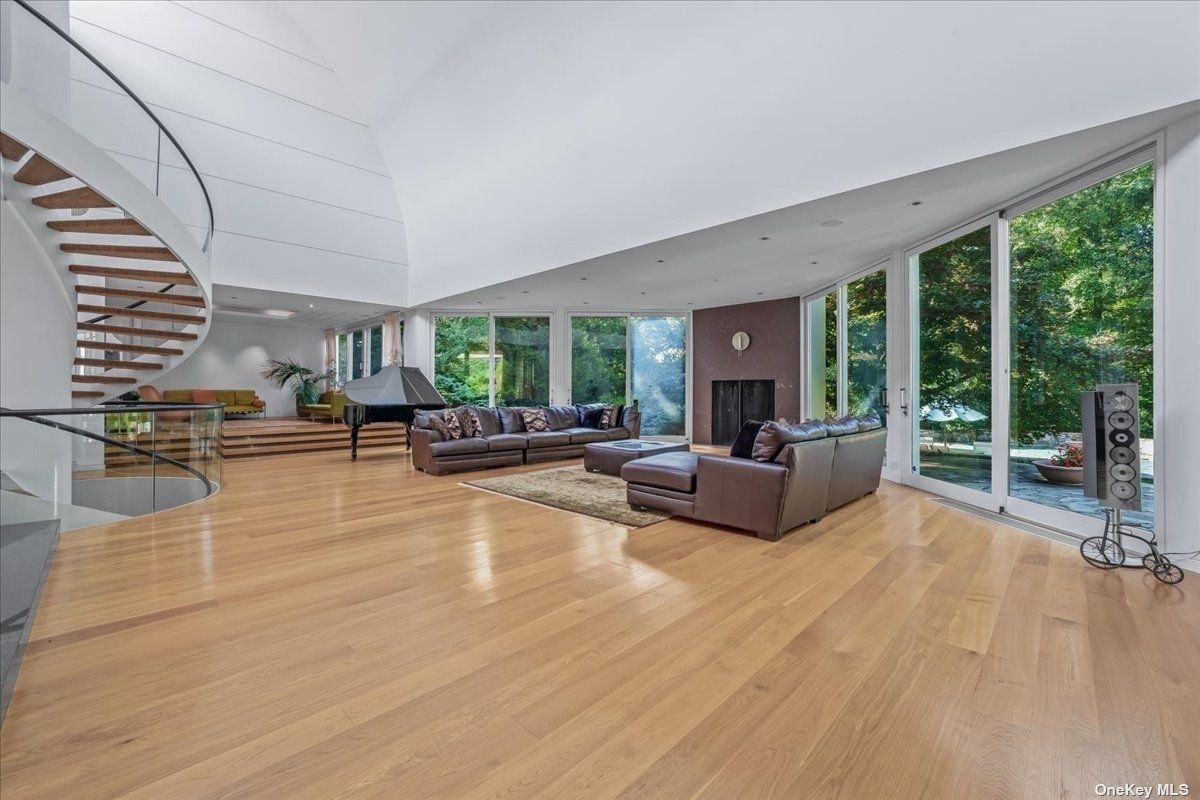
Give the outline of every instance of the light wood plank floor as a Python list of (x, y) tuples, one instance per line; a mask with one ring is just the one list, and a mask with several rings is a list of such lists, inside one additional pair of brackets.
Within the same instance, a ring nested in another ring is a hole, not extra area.
[(226, 463), (227, 488), (211, 500), (151, 517), (63, 535), (2, 736), (3, 800), (113, 798), (515, 798), (1091, 798), (1096, 783), (1200, 782), (1200, 577), (1169, 588), (1136, 571), (1101, 572), (1083, 565), (1076, 550), (948, 508), (927, 495), (892, 485), (774, 543), (680, 520), (632, 530), (462, 487), (458, 478), (415, 475), (402, 449), (365, 450), (354, 465), (343, 452)]

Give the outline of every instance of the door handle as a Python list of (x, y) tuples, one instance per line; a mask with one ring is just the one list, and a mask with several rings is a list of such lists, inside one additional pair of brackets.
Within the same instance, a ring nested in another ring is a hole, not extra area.
[(880, 394), (880, 406), (885, 414), (890, 413), (890, 405), (888, 401), (888, 388), (882, 387)]
[(904, 415), (908, 417), (909, 408), (906, 397), (907, 389), (902, 387), (900, 390), (900, 407)]

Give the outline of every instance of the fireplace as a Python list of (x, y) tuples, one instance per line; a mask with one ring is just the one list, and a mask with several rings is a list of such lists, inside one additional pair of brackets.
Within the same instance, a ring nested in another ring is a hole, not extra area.
[(764, 421), (773, 419), (775, 415), (775, 380), (712, 380), (712, 444), (731, 445), (744, 423), (750, 420)]

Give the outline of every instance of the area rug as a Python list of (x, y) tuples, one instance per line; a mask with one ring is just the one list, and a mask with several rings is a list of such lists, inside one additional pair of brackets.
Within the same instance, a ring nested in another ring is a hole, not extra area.
[(670, 513), (653, 510), (639, 511), (630, 508), (626, 499), (626, 483), (620, 477), (597, 473), (589, 473), (581, 465), (467, 481), (464, 485), (604, 520), (632, 528), (640, 528), (668, 519)]

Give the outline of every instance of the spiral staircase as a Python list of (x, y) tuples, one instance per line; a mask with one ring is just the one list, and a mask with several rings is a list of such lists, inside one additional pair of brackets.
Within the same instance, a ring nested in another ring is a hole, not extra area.
[[(70, 369), (72, 398), (77, 406), (108, 401), (158, 377), (186, 360), (202, 343), (210, 328), (211, 290), (209, 255), (213, 230), (212, 204), (201, 176), (170, 131), (130, 88), (63, 30), (22, 0), (15, 0), (13, 26), (26, 23), (7, 44), (13, 53), (35, 63), (25, 70), (11, 69), (0, 87), (0, 149), (3, 196), (41, 245), (62, 289), (62, 298), (75, 318), (75, 350)], [(135, 174), (86, 135), (97, 122), (87, 109), (71, 109), (71, 92), (75, 81), (106, 82), (116, 97), (132, 142), (148, 129), (155, 132), (156, 148), (139, 156), (154, 169)], [(67, 70), (66, 102), (47, 102), (40, 84), (22, 85), (20, 76), (57, 66), (35, 61), (51, 50), (49, 43), (70, 46), (61, 68)], [(48, 313), (47, 320), (63, 316)]]

